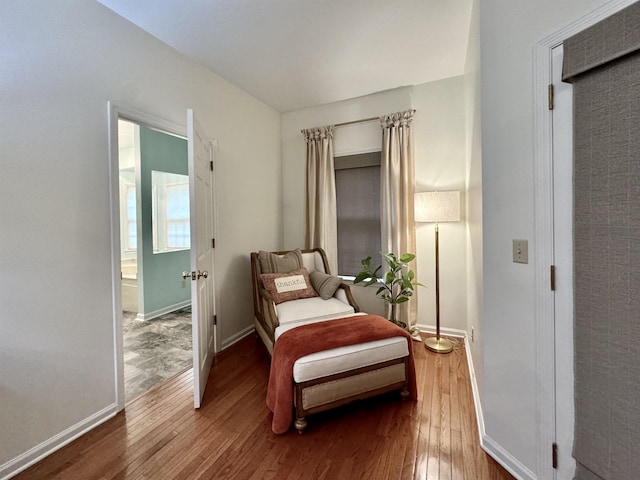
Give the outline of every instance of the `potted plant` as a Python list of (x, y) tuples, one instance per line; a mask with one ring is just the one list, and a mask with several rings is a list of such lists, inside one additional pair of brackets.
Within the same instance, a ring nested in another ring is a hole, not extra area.
[(403, 322), (397, 321), (396, 316), (397, 305), (408, 302), (413, 294), (415, 286), (424, 286), (413, 279), (415, 278), (414, 270), (409, 269), (407, 264), (415, 258), (414, 254), (407, 253), (403, 254), (398, 258), (394, 253), (381, 253), (382, 258), (386, 261), (387, 269), (383, 276), (379, 278), (379, 273), (382, 269), (382, 265), (378, 266), (375, 270), (371, 271), (371, 257), (367, 257), (361, 261), (363, 267), (361, 272), (357, 275), (353, 282), (354, 285), (362, 282), (366, 280), (365, 286), (376, 284), (380, 285), (375, 295), (380, 297), (390, 305), (390, 316), (389, 320), (402, 328), (406, 329), (407, 325)]

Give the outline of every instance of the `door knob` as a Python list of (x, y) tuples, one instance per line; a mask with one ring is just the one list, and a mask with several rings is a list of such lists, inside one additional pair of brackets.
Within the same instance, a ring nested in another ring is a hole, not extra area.
[(208, 278), (208, 272), (206, 271), (202, 272), (198, 270), (197, 275), (198, 280), (201, 277)]
[(186, 279), (191, 278), (191, 280), (196, 280), (202, 278), (200, 277), (208, 278), (208, 272), (206, 271), (202, 271), (198, 270), (196, 273), (195, 271), (191, 272), (183, 271), (182, 274), (182, 278), (186, 280)]

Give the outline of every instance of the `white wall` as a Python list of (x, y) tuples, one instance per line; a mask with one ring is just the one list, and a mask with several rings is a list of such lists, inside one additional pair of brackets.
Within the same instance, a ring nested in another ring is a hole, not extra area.
[[(465, 201), (466, 155), (464, 88), (464, 78), (460, 76), (412, 87), (412, 107), (416, 109), (414, 125), (416, 192), (440, 190), (461, 190), (461, 222), (439, 224), (440, 316), (441, 328), (445, 331), (451, 329), (466, 331), (467, 321), (466, 298), (467, 294), (466, 275), (467, 250)], [(420, 288), (418, 295), (418, 324), (429, 326), (435, 326), (435, 244), (434, 225), (416, 223), (417, 267), (419, 279), (427, 288)]]
[(480, 108), (480, 29), (478, 0), (474, 0), (471, 14), (470, 29), (465, 70), (465, 110), (467, 174), (466, 178), (467, 262), (467, 323), (466, 330), (468, 334), (469, 349), (474, 367), (475, 382), (480, 399), (482, 397), (483, 379), (482, 297), (483, 293), (482, 282), (483, 269), (482, 246), (482, 166)]
[[(275, 249), (282, 246), (281, 221), (280, 114), (186, 58), (97, 3), (85, 1), (3, 0), (0, 4), (0, 152), (2, 163), (0, 180), (0, 478), (47, 448), (45, 443), (62, 432), (61, 440), (93, 415), (104, 416), (115, 409), (114, 338), (111, 299), (111, 279), (107, 100), (186, 125), (186, 108), (194, 108), (205, 129), (218, 139), (216, 182), (218, 202), (216, 265), (218, 314), (223, 342), (253, 325), (248, 253), (258, 248)], [(35, 447), (26, 457), (16, 458)]]
[[(456, 189), (465, 191), (466, 161), (464, 77), (457, 77), (410, 87), (406, 87), (335, 103), (282, 114), (284, 248), (304, 246), (305, 167), (305, 144), (300, 129), (375, 117), (412, 108), (416, 109), (414, 124), (416, 179), (416, 191)], [(466, 251), (465, 221), (458, 224), (442, 224), (440, 232), (441, 244), (441, 318), (443, 327), (466, 330)], [(428, 286), (418, 290), (418, 323), (424, 325), (435, 325), (434, 235), (433, 226), (418, 224), (417, 229), (417, 272), (419, 281)], [(335, 134), (336, 153), (358, 153), (380, 147), (381, 140), (379, 123), (375, 121), (355, 126), (337, 127)], [(362, 308), (373, 313), (381, 312), (380, 305), (371, 300), (370, 296), (358, 290), (363, 287), (356, 287), (353, 292)]]
[[(482, 173), (484, 292), (481, 330), (483, 361), (482, 403), (487, 437), (500, 447), (523, 467), (536, 475), (538, 446), (536, 442), (537, 426), (536, 406), (535, 291), (533, 260), (537, 252), (534, 244), (533, 131), (533, 47), (538, 41), (606, 2), (601, 0), (527, 1), (481, 0), (480, 5), (482, 136)], [(516, 238), (529, 239), (529, 265), (515, 264), (511, 262), (511, 240)]]

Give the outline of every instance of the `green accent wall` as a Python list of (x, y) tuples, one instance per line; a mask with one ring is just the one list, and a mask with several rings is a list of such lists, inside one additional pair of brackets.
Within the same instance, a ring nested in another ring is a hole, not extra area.
[(138, 255), (138, 262), (142, 261), (142, 265), (138, 265), (139, 279), (139, 313), (146, 315), (189, 300), (191, 296), (191, 281), (182, 280), (182, 271), (190, 271), (190, 250), (158, 253), (153, 254), (152, 209), (152, 170), (188, 175), (188, 163), (187, 140), (141, 126), (140, 133), (141, 181), (142, 255)]

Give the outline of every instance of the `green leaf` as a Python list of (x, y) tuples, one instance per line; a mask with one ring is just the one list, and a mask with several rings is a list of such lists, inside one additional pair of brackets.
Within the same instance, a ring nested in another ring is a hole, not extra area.
[(410, 300), (409, 299), (408, 297), (400, 297), (402, 298), (398, 298), (396, 302), (398, 304), (404, 303)]
[(403, 263), (407, 263), (415, 259), (415, 255), (410, 253), (406, 253), (402, 255), (401, 254), (400, 261)]
[(382, 253), (381, 255), (385, 260), (390, 267), (391, 267), (396, 264), (397, 264), (397, 260), (394, 254), (393, 253), (389, 253), (385, 254)]
[(361, 271), (356, 277), (353, 282), (355, 284), (359, 283), (370, 277), (369, 272), (367, 271)]

